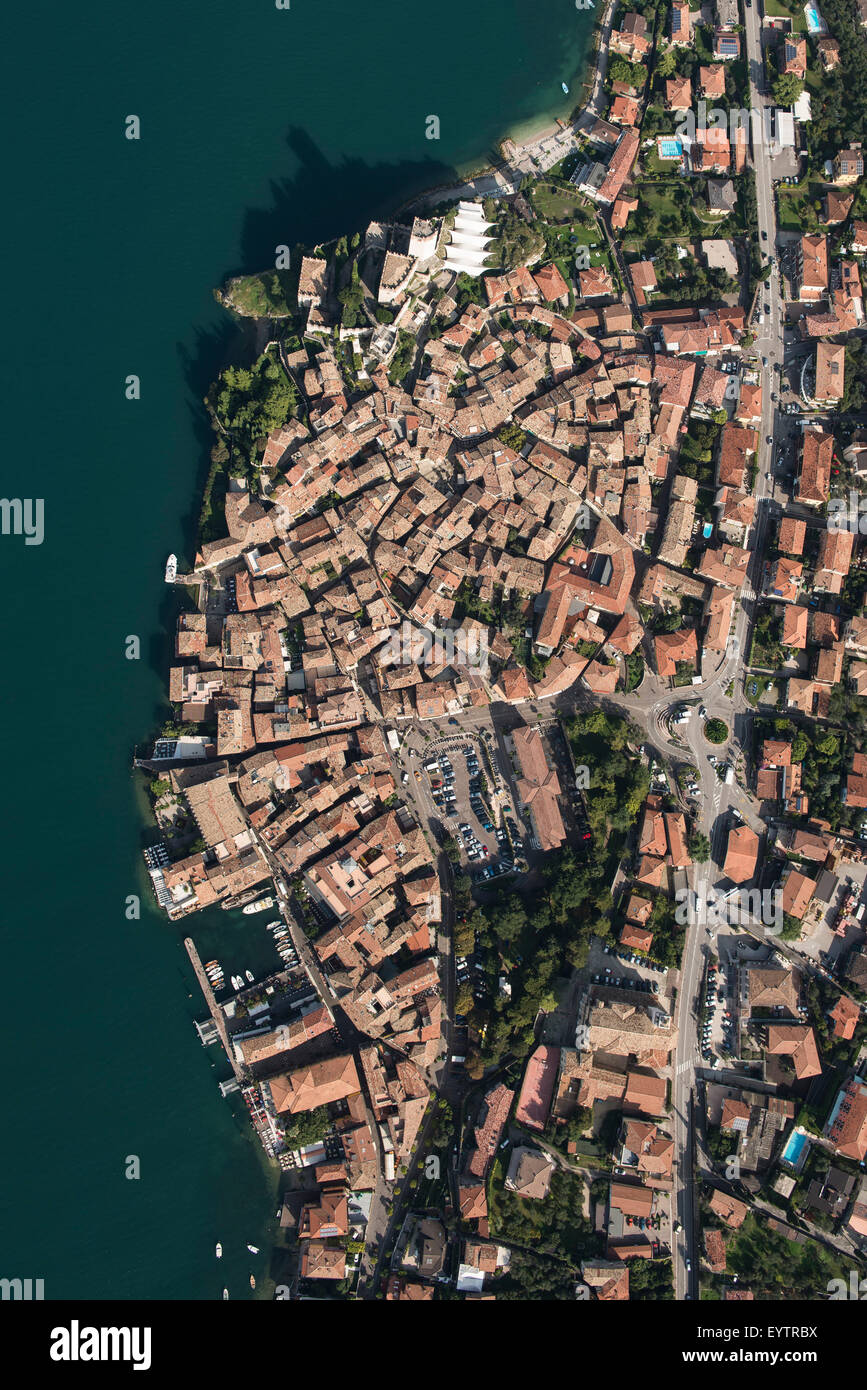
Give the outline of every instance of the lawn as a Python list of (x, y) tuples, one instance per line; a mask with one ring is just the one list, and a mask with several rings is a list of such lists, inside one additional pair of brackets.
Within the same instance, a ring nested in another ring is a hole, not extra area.
[[(676, 202), (674, 195), (675, 190), (673, 185), (665, 183), (641, 183), (637, 190), (641, 208), (647, 210), (654, 220), (643, 239), (654, 236), (670, 236), (679, 237), (688, 236), (692, 233), (689, 212), (683, 213)], [(665, 220), (670, 220), (664, 232), (660, 229)]]
[(822, 199), (822, 186), (816, 182), (808, 185), (780, 185), (777, 190), (778, 197), (779, 225), (782, 230), (802, 233), (820, 230), (821, 225), (814, 204)]
[(765, 0), (764, 8), (766, 16), (777, 18), (789, 18), (792, 22), (793, 30), (798, 33), (807, 33), (806, 19), (803, 10), (803, 6), (796, 3), (785, 3), (785, 0)]
[(678, 166), (678, 160), (660, 158), (657, 148), (656, 146), (644, 152), (642, 156), (642, 164), (646, 172), (653, 175), (670, 175), (676, 171)]
[(532, 201), (536, 210), (546, 221), (557, 223), (576, 221), (583, 223), (595, 223), (595, 216), (585, 208), (583, 196), (575, 190), (558, 187), (546, 182), (540, 182), (531, 189)]

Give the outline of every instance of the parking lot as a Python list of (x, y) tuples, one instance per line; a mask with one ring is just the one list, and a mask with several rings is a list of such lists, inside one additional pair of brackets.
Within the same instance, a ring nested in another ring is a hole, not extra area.
[[(480, 954), (476, 953), (470, 956), (456, 957), (456, 978), (458, 989), (465, 985), (472, 988), (474, 1002), (478, 1005), (486, 1004), (490, 995), (490, 985), (487, 968)], [(459, 1027), (463, 1022), (463, 1015), (456, 1015), (456, 1021)]]
[(633, 989), (655, 995), (663, 1007), (667, 1008), (668, 978), (668, 968), (650, 961), (647, 957), (619, 948), (614, 944), (604, 944), (594, 937), (586, 967), (588, 983), (607, 985), (617, 988)]
[(726, 1059), (730, 1060), (737, 1055), (737, 1012), (734, 1001), (737, 973), (733, 966), (729, 972), (716, 961), (709, 963), (706, 985), (705, 1006), (699, 1019), (698, 1040), (702, 1058), (716, 1069)]
[(426, 783), (435, 811), (460, 850), (460, 861), (477, 883), (519, 870), (525, 866), (522, 826), (518, 820), (505, 782), (496, 767), (489, 748), (482, 738), (466, 735), (435, 744), (425, 755), (416, 775)]

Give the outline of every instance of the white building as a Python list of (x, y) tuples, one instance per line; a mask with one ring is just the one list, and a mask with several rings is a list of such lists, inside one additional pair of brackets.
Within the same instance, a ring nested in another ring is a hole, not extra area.
[(487, 248), (491, 238), (488, 229), (492, 225), (485, 220), (482, 207), (477, 203), (460, 201), (458, 205), (458, 210), (450, 235), (450, 242), (445, 251), (445, 268), (458, 273), (463, 272), (475, 277), (483, 272), (488, 253)]

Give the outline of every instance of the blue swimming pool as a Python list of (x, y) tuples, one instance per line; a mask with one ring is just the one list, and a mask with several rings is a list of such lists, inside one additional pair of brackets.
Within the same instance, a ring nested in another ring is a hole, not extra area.
[(703, 527), (703, 536), (705, 539), (709, 538), (712, 534), (713, 530), (713, 526), (711, 522), (706, 522)]
[(806, 1134), (794, 1131), (789, 1138), (781, 1156), (783, 1160), (793, 1167), (797, 1166), (809, 1141)]
[(660, 158), (667, 159), (681, 158), (683, 151), (682, 142), (678, 139), (671, 137), (660, 137), (658, 141), (658, 150)]
[(808, 30), (811, 36), (823, 35), (827, 33), (827, 26), (817, 6), (808, 3), (804, 8), (804, 12)]

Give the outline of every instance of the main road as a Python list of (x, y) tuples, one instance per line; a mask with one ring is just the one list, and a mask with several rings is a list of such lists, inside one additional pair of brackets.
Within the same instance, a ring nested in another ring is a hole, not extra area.
[[(754, 122), (752, 149), (755, 174), (759, 251), (771, 260), (771, 279), (759, 287), (756, 348), (761, 363), (762, 403), (757, 477), (755, 486), (756, 512), (751, 538), (751, 558), (727, 658), (709, 686), (700, 687), (709, 715), (719, 714), (729, 724), (732, 735), (753, 717), (743, 692), (743, 676), (747, 658), (749, 631), (762, 585), (765, 544), (770, 521), (777, 508), (774, 496), (773, 457), (776, 411), (774, 399), (784, 358), (784, 310), (781, 281), (776, 261), (776, 214), (769, 149), (764, 137), (765, 80), (757, 6), (745, 8), (745, 43), (749, 69), (751, 110), (762, 113), (761, 127)], [(680, 1226), (673, 1252), (676, 1299), (696, 1298), (698, 1290), (698, 1227), (693, 1166), (693, 1106), (696, 1100), (696, 1079), (700, 1058), (698, 1032), (697, 1002), (710, 944), (705, 914), (698, 912), (687, 930), (676, 1016), (678, 1035), (675, 1053), (673, 1087), (675, 1158), (675, 1196)], [(694, 903), (706, 903), (709, 890), (720, 883), (725, 841), (725, 816), (732, 798), (743, 802), (741, 813), (748, 823), (753, 818), (747, 798), (721, 782), (707, 759), (708, 745), (703, 741), (696, 715), (686, 735), (700, 770), (702, 828), (711, 841), (711, 858), (693, 870)], [(734, 681), (731, 703), (724, 699), (726, 683)], [(731, 744), (721, 755), (735, 756)]]

